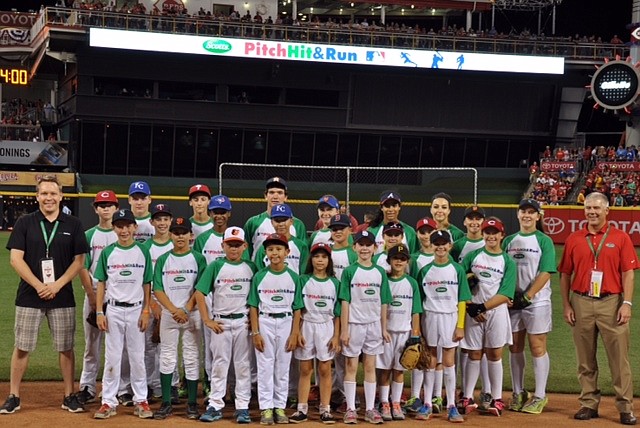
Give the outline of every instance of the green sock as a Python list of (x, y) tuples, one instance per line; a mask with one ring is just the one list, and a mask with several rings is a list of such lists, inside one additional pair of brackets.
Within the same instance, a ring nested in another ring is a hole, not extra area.
[(197, 400), (197, 394), (198, 380), (190, 380), (186, 380), (187, 385), (188, 401), (189, 404), (196, 404)]
[(163, 403), (171, 403), (171, 394), (172, 380), (173, 374), (162, 374), (161, 372), (160, 376), (162, 393), (162, 399)]

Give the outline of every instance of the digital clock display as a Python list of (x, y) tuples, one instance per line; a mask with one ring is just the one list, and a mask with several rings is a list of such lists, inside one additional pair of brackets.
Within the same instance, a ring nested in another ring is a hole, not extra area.
[(0, 68), (0, 84), (24, 85), (28, 85), (28, 71), (24, 69), (10, 68)]
[(596, 103), (607, 109), (617, 110), (627, 107), (634, 103), (638, 96), (638, 92), (640, 80), (640, 75), (638, 69), (632, 64), (623, 60), (611, 61), (599, 68), (593, 76), (591, 84), (591, 93)]

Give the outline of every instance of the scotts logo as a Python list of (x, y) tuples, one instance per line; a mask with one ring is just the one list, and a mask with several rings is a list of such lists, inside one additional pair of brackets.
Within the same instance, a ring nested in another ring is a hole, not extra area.
[(327, 306), (326, 302), (320, 301), (316, 302), (315, 301), (315, 306), (319, 307), (323, 308), (321, 307), (325, 307)]
[(399, 301), (394, 301), (389, 305), (397, 307), (402, 306), (402, 303)]
[(446, 287), (437, 287), (435, 290), (436, 292), (441, 293), (448, 291)]
[(234, 285), (230, 287), (231, 290), (236, 291), (243, 289), (241, 285)]
[(515, 254), (512, 256), (516, 259), (523, 259), (525, 258), (524, 254), (518, 253), (516, 254)]
[(186, 278), (182, 276), (179, 276), (174, 279), (174, 282), (176, 282), (180, 283), (185, 281), (186, 279)]
[(485, 278), (490, 278), (491, 276), (491, 274), (487, 272), (483, 272), (485, 271), (481, 272), (480, 271), (479, 275)]
[(372, 295), (375, 294), (375, 290), (371, 289), (368, 289), (363, 292), (368, 295)]
[(124, 277), (132, 275), (132, 272), (128, 270), (125, 270), (121, 272), (120, 273), (121, 276), (126, 276)]
[(553, 235), (558, 234), (563, 232), (565, 228), (565, 224), (563, 220), (557, 217), (544, 217), (543, 222), (546, 231), (549, 235)]
[(208, 40), (203, 43), (203, 48), (208, 51), (212, 53), (221, 54), (231, 51), (232, 46), (229, 42), (222, 40)]
[(273, 301), (278, 302), (283, 300), (283, 297), (281, 296), (274, 296), (270, 299)]

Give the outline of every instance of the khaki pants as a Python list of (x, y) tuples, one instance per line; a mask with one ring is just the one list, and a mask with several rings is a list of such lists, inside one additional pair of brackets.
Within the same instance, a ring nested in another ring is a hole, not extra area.
[(598, 299), (572, 294), (570, 301), (575, 313), (576, 322), (572, 330), (578, 366), (578, 377), (581, 387), (581, 393), (579, 399), (581, 405), (597, 411), (601, 396), (598, 386), (598, 378), (599, 370), (596, 355), (597, 350), (598, 334), (602, 336), (607, 356), (616, 398), (616, 407), (619, 412), (633, 412), (632, 402), (633, 394), (631, 369), (628, 356), (629, 350), (629, 323), (621, 326), (617, 324), (617, 313), (623, 299), (622, 295), (613, 295)]

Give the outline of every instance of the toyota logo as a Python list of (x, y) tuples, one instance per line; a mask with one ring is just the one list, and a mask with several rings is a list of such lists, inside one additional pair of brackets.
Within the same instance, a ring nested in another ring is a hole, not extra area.
[(548, 217), (543, 219), (543, 223), (548, 234), (553, 235), (561, 233), (564, 231), (565, 225), (564, 221), (562, 219), (555, 217)]

